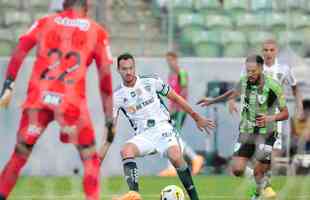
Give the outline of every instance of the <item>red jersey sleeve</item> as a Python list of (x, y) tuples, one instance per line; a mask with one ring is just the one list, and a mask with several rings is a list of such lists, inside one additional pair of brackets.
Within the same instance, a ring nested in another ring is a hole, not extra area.
[(25, 34), (21, 35), (18, 43), (17, 46), (12, 53), (8, 66), (8, 68), (6, 74), (6, 78), (10, 78), (14, 80), (15, 80), (23, 61), (26, 56), (31, 49), (36, 45), (39, 32), (40, 22), (41, 21), (36, 21)]
[(103, 29), (99, 29), (97, 35), (97, 41), (95, 49), (95, 59), (97, 63), (97, 64), (104, 65), (109, 65), (113, 63), (113, 60), (110, 48), (109, 39), (108, 33), (104, 30)]

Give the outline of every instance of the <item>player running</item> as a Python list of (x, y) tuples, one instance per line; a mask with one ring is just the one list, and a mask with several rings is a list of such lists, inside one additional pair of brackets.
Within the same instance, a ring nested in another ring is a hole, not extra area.
[[(188, 72), (183, 69), (179, 67), (177, 54), (174, 52), (168, 52), (166, 55), (166, 59), (169, 66), (170, 70), (168, 81), (169, 86), (179, 95), (183, 97), (186, 101), (188, 94)], [(180, 136), (180, 141), (184, 149), (183, 151), (183, 155), (190, 159), (192, 166), (192, 174), (197, 175), (200, 171), (203, 166), (204, 162), (204, 158), (196, 153)], [(185, 121), (186, 114), (178, 104), (172, 101), (169, 101), (169, 110), (171, 117), (172, 122), (173, 122), (175, 127), (180, 133)], [(168, 167), (159, 173), (160, 176), (176, 176), (177, 172), (169, 161)]]
[(254, 169), (254, 173), (256, 184), (256, 191), (250, 199), (254, 200), (258, 199), (266, 185), (265, 174), (270, 169), (272, 149), (277, 137), (277, 121), (282, 121), (288, 119), (288, 111), (282, 87), (278, 82), (268, 75), (263, 74), (263, 69), (264, 61), (262, 57), (258, 55), (252, 55), (246, 58), (246, 76), (242, 76), (236, 88), (228, 91), (222, 95), (213, 99), (205, 98), (197, 103), (203, 106), (207, 106), (228, 99), (234, 98), (240, 95), (241, 97), (241, 119), (239, 131), (240, 131), (238, 142), (235, 147), (235, 151), (233, 159), (233, 173), (237, 176), (243, 176), (248, 161), (254, 156), (256, 158), (257, 162)]
[(18, 44), (10, 60), (0, 100), (0, 107), (5, 107), (9, 104), (17, 75), (23, 61), (27, 54), (33, 47), (37, 47), (36, 58), (29, 84), (27, 96), (22, 108), (22, 115), (17, 136), (17, 142), (13, 154), (1, 173), (0, 180), (0, 200), (6, 200), (16, 183), (21, 169), (26, 163), (37, 141), (50, 123), (55, 120), (60, 125), (60, 140), (65, 143), (71, 143), (75, 145), (80, 155), (84, 168), (83, 187), (87, 200), (99, 200), (100, 186), (99, 178), (100, 164), (100, 157), (97, 153), (95, 143), (95, 135), (88, 110), (85, 89), (85, 80), (88, 67), (95, 59), (98, 71), (103, 108), (105, 113), (106, 121), (110, 133), (113, 128), (112, 117), (112, 81), (110, 67), (112, 60), (109, 49), (108, 34), (103, 28), (87, 16), (88, 5), (87, 0), (65, 0), (63, 4), (64, 11), (38, 19), (27, 33), (21, 36)]
[(159, 78), (152, 76), (136, 76), (135, 67), (135, 61), (132, 55), (128, 54), (123, 54), (118, 57), (117, 62), (118, 71), (122, 79), (122, 84), (114, 91), (114, 119), (117, 120), (120, 111), (122, 111), (129, 121), (134, 130), (136, 135), (125, 143), (121, 151), (121, 155), (123, 162), (124, 173), (130, 191), (139, 191), (138, 180), (138, 170), (135, 157), (141, 157), (152, 154), (158, 153), (169, 158), (169, 159), (176, 169), (180, 179), (188, 193), (191, 200), (197, 200), (198, 196), (188, 167), (183, 159), (179, 142), (179, 137), (170, 122), (169, 112), (161, 100), (161, 96), (165, 96), (180, 105), (184, 111), (188, 113), (194, 120), (199, 129), (207, 131), (208, 128), (214, 128), (214, 123), (195, 112), (185, 100)]
[[(298, 86), (296, 78), (293, 73), (291, 69), (288, 65), (278, 62), (277, 56), (278, 54), (278, 45), (276, 41), (272, 39), (267, 39), (269, 40), (264, 41), (262, 45), (262, 52), (265, 62), (263, 68), (263, 73), (272, 77), (276, 80), (285, 88), (290, 87), (292, 93), (295, 98), (296, 104), (295, 102), (296, 107), (297, 119), (301, 120), (305, 118), (304, 110), (303, 105), (303, 98)], [(278, 136), (276, 141), (273, 147), (273, 158), (281, 156), (283, 152), (283, 141), (286, 145), (287, 138), (290, 137), (290, 128), (288, 119), (278, 123)], [(266, 179), (268, 183), (264, 191), (264, 197), (271, 198), (276, 197), (276, 192), (272, 189), (270, 181), (270, 173), (267, 173)], [(254, 170), (247, 166), (246, 173), (249, 177), (254, 177), (253, 171)], [(236, 106), (233, 101), (229, 101), (230, 111), (237, 110)]]

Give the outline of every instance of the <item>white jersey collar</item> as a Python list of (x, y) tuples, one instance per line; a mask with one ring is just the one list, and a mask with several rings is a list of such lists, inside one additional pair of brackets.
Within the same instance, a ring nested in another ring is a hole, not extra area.
[(134, 88), (139, 84), (140, 80), (139, 76), (136, 76), (136, 81), (134, 86), (132, 87), (125, 86), (123, 82), (121, 84), (122, 87), (130, 89), (130, 88)]
[(271, 66), (266, 66), (268, 65), (264, 64), (264, 69), (274, 68), (274, 67), (278, 66), (279, 62), (278, 64), (278, 60), (276, 57), (274, 64)]

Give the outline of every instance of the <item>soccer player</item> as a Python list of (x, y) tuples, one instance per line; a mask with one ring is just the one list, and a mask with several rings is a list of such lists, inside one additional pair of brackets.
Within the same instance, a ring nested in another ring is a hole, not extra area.
[(193, 119), (200, 130), (208, 131), (208, 128), (214, 128), (214, 123), (210, 120), (205, 118), (194, 111), (187, 102), (165, 83), (160, 78), (153, 76), (136, 76), (135, 65), (135, 61), (133, 56), (129, 54), (121, 54), (117, 60), (117, 69), (122, 79), (122, 83), (114, 92), (114, 119), (117, 120), (120, 111), (122, 111), (129, 121), (134, 130), (136, 135), (127, 141), (122, 148), (121, 153), (125, 177), (130, 190), (139, 192), (138, 179), (138, 170), (135, 158), (157, 153), (162, 155), (168, 157), (171, 162), (177, 170), (180, 179), (188, 193), (191, 200), (197, 200), (198, 196), (191, 175), (190, 171), (183, 158), (180, 147), (178, 134), (174, 129), (170, 122), (170, 116), (168, 111), (161, 99), (161, 96), (165, 96), (180, 105), (184, 111), (188, 113)]
[[(262, 51), (263, 57), (265, 61), (263, 68), (263, 73), (272, 77), (276, 80), (284, 87), (289, 87), (292, 89), (292, 93), (295, 98), (296, 112), (297, 119), (301, 120), (305, 118), (303, 104), (303, 98), (298, 86), (297, 81), (291, 69), (288, 65), (278, 62), (277, 56), (278, 54), (278, 45), (276, 41), (272, 39), (267, 39), (269, 40), (264, 41), (262, 45)], [(278, 122), (278, 136), (273, 148), (273, 158), (280, 156), (283, 152), (282, 146), (282, 141), (286, 141), (290, 134), (289, 122), (290, 121), (286, 120), (282, 122)], [(266, 187), (264, 192), (266, 197), (275, 197), (276, 195), (272, 188), (269, 182)], [(229, 106), (231, 111), (236, 111), (237, 109), (233, 101), (229, 101)], [(248, 166), (246, 170), (248, 176), (253, 177), (253, 170)], [(269, 174), (266, 178), (268, 179)], [(289, 146), (285, 148), (290, 148)]]
[[(178, 58), (177, 54), (174, 52), (168, 52), (166, 55), (166, 59), (170, 69), (170, 73), (168, 79), (168, 84), (177, 94), (181, 96), (186, 100), (188, 95), (188, 75), (187, 71), (179, 67)], [(183, 155), (191, 160), (192, 168), (192, 174), (197, 175), (200, 171), (203, 166), (204, 158), (196, 153), (182, 138), (180, 138), (183, 148)], [(171, 119), (175, 127), (181, 134), (181, 130), (185, 122), (186, 114), (178, 104), (172, 101), (169, 101), (169, 111), (171, 114)], [(177, 172), (169, 161), (168, 167), (159, 173), (160, 176), (176, 176)]]
[(228, 91), (222, 95), (213, 99), (205, 98), (197, 103), (203, 106), (207, 106), (224, 100), (241, 96), (241, 119), (239, 131), (240, 131), (238, 142), (236, 145), (233, 160), (233, 173), (237, 176), (243, 176), (248, 161), (254, 156), (257, 161), (254, 169), (254, 173), (256, 184), (256, 193), (251, 197), (253, 200), (258, 199), (262, 192), (266, 186), (265, 174), (270, 169), (272, 149), (277, 137), (278, 131), (276, 122), (288, 119), (288, 111), (282, 87), (279, 82), (267, 75), (263, 74), (263, 69), (264, 61), (262, 57), (258, 55), (249, 55), (246, 60), (246, 76), (242, 76), (236, 88)]
[(88, 5), (87, 0), (65, 0), (63, 4), (64, 11), (44, 17), (35, 22), (28, 32), (21, 36), (18, 44), (10, 59), (0, 100), (0, 107), (5, 107), (9, 104), (17, 75), (23, 61), (27, 54), (33, 47), (37, 47), (36, 58), (29, 83), (27, 96), (22, 108), (22, 114), (18, 131), (15, 149), (10, 159), (6, 164), (0, 176), (0, 200), (6, 200), (17, 181), (20, 171), (26, 163), (37, 141), (51, 121), (57, 121), (60, 127), (60, 140), (65, 143), (72, 143), (76, 147), (82, 161), (84, 169), (83, 186), (87, 200), (99, 200), (100, 186), (99, 182), (100, 158), (96, 150), (95, 135), (88, 110), (85, 89), (85, 81), (88, 67), (95, 59), (98, 71), (103, 108), (105, 113), (106, 125), (110, 134), (113, 127), (112, 118), (113, 114), (112, 87), (112, 79), (110, 71), (112, 60), (109, 49), (108, 33), (102, 27), (87, 16)]

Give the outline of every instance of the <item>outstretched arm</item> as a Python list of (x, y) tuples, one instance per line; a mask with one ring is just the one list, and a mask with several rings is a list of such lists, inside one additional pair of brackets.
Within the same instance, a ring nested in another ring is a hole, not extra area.
[(26, 37), (22, 39), (21, 39), (11, 56), (8, 66), (5, 79), (0, 95), (0, 108), (8, 107), (9, 104), (11, 100), (13, 87), (14, 87), (14, 83), (21, 66), (23, 61), (30, 50), (35, 46), (36, 42), (35, 40)]
[(224, 93), (224, 94), (214, 98), (209, 98), (207, 97), (202, 99), (197, 102), (198, 105), (204, 106), (208, 106), (216, 103), (223, 102), (228, 100), (233, 99), (239, 96), (240, 94), (239, 92), (233, 89), (232, 89), (228, 91)]
[(168, 98), (172, 101), (178, 104), (185, 112), (189, 114), (196, 123), (197, 127), (202, 131), (204, 130), (204, 131), (208, 132), (208, 128), (214, 128), (215, 126), (214, 122), (202, 116), (193, 110), (192, 108), (186, 100), (175, 92), (174, 90), (170, 89), (167, 95)]

